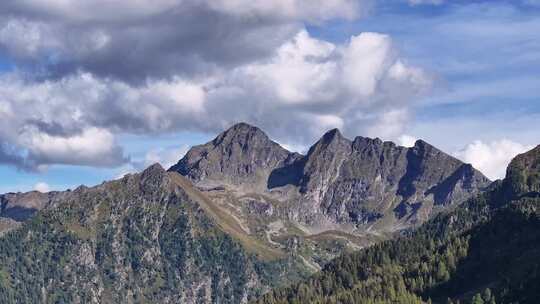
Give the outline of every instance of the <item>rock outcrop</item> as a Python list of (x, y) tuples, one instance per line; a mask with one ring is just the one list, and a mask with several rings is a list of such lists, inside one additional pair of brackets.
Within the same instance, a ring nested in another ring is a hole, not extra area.
[(299, 155), (288, 151), (269, 139), (267, 135), (258, 128), (244, 123), (234, 125), (207, 144), (193, 147), (170, 171), (175, 171), (195, 181), (200, 185), (205, 184), (211, 186), (215, 184), (241, 186), (258, 189), (265, 186), (269, 175), (272, 170), (285, 165), (295, 160)]
[(360, 231), (373, 228), (383, 231), (392, 231), (409, 227), (423, 222), (439, 211), (456, 205), (477, 193), (489, 185), (490, 181), (470, 165), (464, 163), (421, 140), (417, 141), (413, 147), (407, 148), (377, 139), (357, 137), (352, 141), (344, 137), (338, 129), (331, 130), (312, 146), (305, 156), (289, 152), (271, 140), (258, 128), (242, 123), (232, 127), (207, 144), (194, 147), (169, 171), (176, 171), (192, 180), (195, 184), (202, 188), (208, 185), (224, 187), (241, 196), (248, 192), (254, 192), (269, 197), (283, 203), (278, 208), (287, 220), (295, 221), (317, 232), (331, 229)]

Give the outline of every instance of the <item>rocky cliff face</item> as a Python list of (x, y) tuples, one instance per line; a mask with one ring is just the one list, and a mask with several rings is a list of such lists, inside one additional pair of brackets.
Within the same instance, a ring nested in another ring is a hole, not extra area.
[[(342, 136), (338, 129), (329, 131), (311, 147), (305, 156), (288, 152), (272, 141), (259, 129), (245, 124), (234, 126), (206, 145), (195, 147), (176, 165), (170, 169), (184, 175), (201, 187), (208, 184), (228, 189), (227, 195), (245, 196), (245, 188), (281, 203), (272, 207), (282, 214), (282, 219), (296, 222), (312, 232), (335, 230), (362, 232), (371, 228), (383, 232), (406, 228), (423, 222), (440, 210), (454, 206), (474, 195), (489, 185), (490, 181), (470, 165), (465, 164), (419, 139), (412, 148), (401, 147), (389, 142), (357, 136), (353, 141)], [(255, 180), (258, 187), (250, 187)]]
[(182, 158), (178, 164), (172, 167), (169, 171), (175, 171), (198, 182), (199, 186), (205, 184), (210, 187), (214, 185), (230, 185), (261, 189), (265, 186), (269, 175), (272, 170), (294, 160), (298, 155), (289, 152), (276, 143), (270, 140), (264, 132), (257, 128), (241, 122), (221, 134), (212, 141), (206, 144), (194, 147), (188, 151), (186, 157)]

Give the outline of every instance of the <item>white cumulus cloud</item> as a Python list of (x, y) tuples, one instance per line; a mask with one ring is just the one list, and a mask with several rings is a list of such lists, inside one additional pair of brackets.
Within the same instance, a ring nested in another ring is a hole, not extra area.
[(519, 154), (527, 151), (533, 148), (532, 146), (528, 146), (505, 139), (485, 143), (479, 140), (473, 142), (461, 150), (454, 153), (454, 156), (464, 161), (464, 162), (472, 164), (475, 168), (479, 170), (492, 180), (504, 178), (507, 166), (514, 157)]
[(0, 11), (0, 52), (23, 68), (30, 67), (29, 72), (40, 71), (46, 77), (58, 77), (83, 71), (102, 77), (111, 77), (137, 83), (152, 78), (168, 78), (178, 74), (193, 77), (214, 73), (258, 59), (270, 56), (273, 52), (307, 23), (318, 24), (337, 19), (354, 19), (370, 10), (373, 0), (161, 0), (154, 1), (142, 0), (22, 0), (18, 1), (3, 1)]
[(414, 137), (406, 134), (402, 134), (404, 135), (399, 136), (397, 142), (400, 145), (406, 147), (413, 147), (415, 144), (417, 140), (418, 139)]
[(188, 145), (183, 145), (179, 147), (161, 148), (153, 149), (147, 152), (142, 166), (147, 167), (155, 163), (159, 163), (166, 169), (167, 169), (174, 165), (186, 154), (189, 149)]
[(241, 15), (253, 15), (260, 14), (300, 19), (311, 21), (327, 20), (332, 18), (339, 17), (347, 19), (351, 19), (355, 17), (360, 13), (361, 7), (365, 10), (371, 6), (371, 1), (345, 0), (279, 0), (275, 1), (271, 0), (217, 0), (213, 1), (209, 1), (209, 5), (215, 9)]
[(38, 191), (43, 193), (50, 192), (50, 187), (47, 183), (43, 182), (39, 182), (35, 184), (33, 188), (34, 188), (35, 191)]
[(92, 127), (84, 130), (79, 134), (75, 134), (70, 136), (56, 136), (42, 132), (35, 128), (28, 129), (24, 130), (20, 137), (21, 144), (27, 148), (29, 153), (29, 159), (37, 165), (56, 164), (72, 164), (98, 166), (109, 166), (123, 162), (121, 148), (115, 144), (114, 135), (106, 130)]
[[(409, 115), (410, 102), (430, 87), (431, 77), (420, 68), (409, 65), (394, 46), (390, 36), (379, 33), (359, 33), (341, 44), (313, 37), (306, 29), (306, 25), (359, 18), (373, 8), (374, 0), (159, 0), (150, 2), (145, 0), (25, 0), (3, 2), (0, 12), (0, 51), (15, 68), (0, 75), (0, 163), (34, 170), (57, 164), (120, 167), (133, 162), (118, 143), (118, 134), (152, 135), (182, 131), (217, 132), (239, 121), (253, 123), (268, 131), (272, 137), (284, 142), (305, 145), (330, 128), (340, 127), (348, 135), (366, 134), (391, 139), (401, 134)], [(169, 162), (163, 151), (153, 151), (148, 158)]]
[[(212, 68), (201, 74), (175, 73), (183, 69), (173, 68), (167, 76), (154, 74), (135, 80), (122, 77), (109, 77), (89, 67), (81, 66), (74, 72), (58, 74), (54, 77), (28, 77), (28, 71), (16, 69), (0, 76), (0, 162), (28, 169), (42, 168), (49, 165), (62, 164), (115, 167), (127, 164), (130, 160), (116, 140), (117, 134), (160, 134), (181, 131), (218, 132), (236, 122), (243, 121), (258, 125), (279, 141), (301, 145), (310, 143), (330, 128), (340, 128), (348, 136), (364, 135), (395, 139), (402, 134), (409, 120), (412, 102), (431, 87), (431, 76), (419, 67), (409, 65), (392, 43), (392, 38), (384, 34), (367, 32), (356, 34), (342, 44), (334, 43), (313, 37), (303, 27), (288, 38), (279, 41), (267, 56), (259, 56), (246, 62)], [(26, 61), (47, 56), (40, 45), (45, 43), (56, 55), (48, 58), (52, 65), (64, 51), (72, 55), (76, 51), (67, 49), (62, 37), (52, 34), (55, 24), (25, 24), (32, 21), (15, 19), (10, 21), (16, 30), (0, 26), (0, 40), (9, 40), (14, 33), (32, 43), (15, 45)], [(72, 16), (79, 6), (67, 2), (51, 9), (47, 14)], [(107, 32), (92, 31), (95, 47), (118, 43), (118, 39), (109, 40)], [(130, 61), (128, 52), (121, 59), (99, 66), (103, 68), (118, 68), (117, 64)], [(130, 67), (136, 67), (163, 55), (156, 51)], [(106, 52), (89, 51), (94, 59), (108, 58)], [(149, 37), (139, 37), (143, 42), (158, 46), (162, 43)], [(126, 18), (139, 18), (138, 3)], [(262, 3), (256, 3), (252, 10), (273, 10)], [(185, 59), (186, 52), (181, 51), (169, 56)], [(39, 11), (45, 9), (36, 2), (30, 6)], [(291, 1), (293, 11), (297, 2)]]
[(158, 162), (163, 168), (167, 169), (174, 165), (186, 154), (190, 147), (186, 145), (182, 145), (177, 147), (157, 148), (151, 149), (146, 153), (142, 159), (133, 159), (128, 163), (118, 168), (115, 178), (119, 179), (123, 177), (127, 174), (137, 173)]

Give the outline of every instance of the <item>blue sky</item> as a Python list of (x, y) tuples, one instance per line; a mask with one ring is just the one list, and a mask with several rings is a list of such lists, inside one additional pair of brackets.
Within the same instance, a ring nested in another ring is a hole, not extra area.
[[(259, 125), (279, 142), (300, 151), (304, 150), (326, 129), (336, 126), (344, 129), (347, 136), (361, 135), (376, 136), (408, 145), (415, 139), (421, 138), (475, 166), (492, 178), (502, 178), (505, 166), (514, 155), (540, 143), (540, 4), (534, 1), (444, 1), (419, 4), (390, 1), (338, 1), (342, 7), (328, 7), (328, 13), (316, 11), (282, 13), (256, 7), (248, 13), (268, 20), (266, 24), (245, 24), (244, 9), (236, 7), (210, 7), (224, 19), (224, 28), (214, 29), (203, 20), (193, 31), (204, 38), (193, 38), (195, 34), (170, 32), (157, 39), (142, 19), (153, 17), (145, 6), (133, 8), (134, 15), (119, 15), (117, 23), (102, 19), (98, 11), (81, 36), (90, 35), (83, 41), (96, 50), (86, 52), (69, 45), (72, 37), (65, 24), (31, 13), (33, 7), (18, 8), (19, 16), (0, 16), (0, 108), (0, 115), (20, 113), (27, 123), (13, 115), (3, 120), (19, 127), (0, 133), (0, 144), (6, 147), (4, 161), (0, 163), (0, 192), (33, 190), (39, 182), (42, 190), (73, 188), (80, 184), (93, 185), (129, 172), (135, 172), (156, 161), (169, 165), (181, 157), (190, 146), (206, 142), (228, 125), (243, 120)], [(132, 23), (140, 22), (141, 34), (135, 38), (141, 54), (124, 47), (121, 42), (129, 40), (120, 24), (124, 19)], [(44, 12), (43, 16), (54, 15), (68, 24), (78, 17), (76, 4)], [(349, 66), (355, 66), (354, 89), (330, 87)], [(409, 76), (398, 84), (385, 80), (397, 64), (403, 63)], [(240, 37), (239, 41), (220, 40), (215, 31)], [(182, 97), (169, 103), (161, 100), (164, 94), (177, 94)], [(17, 31), (26, 31), (26, 37), (52, 37), (47, 40), (18, 38)], [(349, 16), (344, 4), (358, 9), (359, 13)], [(55, 112), (58, 105), (73, 110), (65, 113)], [(305, 86), (306, 78), (321, 86)], [(20, 21), (37, 17), (35, 24)], [(378, 37), (360, 34), (367, 32), (379, 33)], [(331, 98), (324, 95), (326, 91), (336, 92)], [(367, 86), (369, 94), (359, 89)], [(66, 149), (52, 149), (55, 144)], [(376, 52), (368, 48), (375, 44)], [(280, 82), (282, 74), (287, 83)]]
[[(332, 29), (332, 34), (361, 30), (386, 32), (391, 35), (406, 58), (425, 67), (441, 78), (438, 88), (416, 106), (417, 119), (410, 132), (419, 137), (427, 138), (432, 142), (450, 151), (459, 148), (467, 142), (477, 139), (489, 141), (504, 137), (528, 144), (540, 143), (537, 118), (540, 111), (540, 100), (538, 90), (540, 86), (540, 13), (539, 6), (524, 5), (518, 1), (450, 1), (444, 5), (413, 6), (389, 4), (377, 14), (354, 24), (340, 24)], [(455, 140), (449, 143), (436, 135), (441, 129), (431, 127), (442, 121), (465, 121), (476, 128), (469, 134), (458, 132), (463, 141)]]
[[(209, 141), (213, 138), (214, 134), (186, 132), (180, 132), (158, 136), (141, 136), (127, 135), (121, 136), (120, 141), (128, 152), (134, 165), (126, 165), (109, 168), (86, 166), (62, 165), (54, 165), (42, 171), (30, 171), (22, 170), (12, 166), (0, 166), (0, 174), (3, 178), (3, 182), (0, 188), (0, 193), (23, 191), (29, 191), (34, 189), (37, 184), (42, 183), (46, 183), (51, 190), (75, 189), (78, 185), (95, 185), (105, 181), (119, 177), (126, 173), (132, 173), (152, 164), (153, 162), (145, 159), (150, 151), (171, 150), (173, 156), (175, 151), (179, 151), (178, 156), (178, 161), (188, 147)], [(171, 165), (171, 161), (170, 157), (167, 164)]]

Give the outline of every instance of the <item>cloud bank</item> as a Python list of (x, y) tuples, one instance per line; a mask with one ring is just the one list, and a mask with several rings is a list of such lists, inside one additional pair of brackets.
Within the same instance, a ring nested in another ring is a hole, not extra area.
[(34, 185), (34, 190), (37, 191), (44, 193), (49, 192), (51, 191), (50, 187), (47, 183), (43, 182), (39, 182)]
[(83, 0), (56, 1), (52, 0), (25, 0), (3, 2), (0, 14), (0, 50), (7, 54), (19, 65), (30, 69), (44, 77), (60, 77), (83, 70), (99, 77), (111, 77), (132, 82), (138, 82), (151, 78), (165, 78), (180, 75), (190, 77), (205, 75), (271, 55), (273, 50), (295, 34), (306, 23), (318, 23), (337, 18), (352, 19), (364, 13), (370, 6), (369, 1), (341, 0), (322, 1), (288, 0), (251, 1), (243, 0), (220, 0), (216, 1), (184, 0), (133, 1)]
[(492, 180), (504, 178), (508, 164), (518, 154), (523, 153), (533, 148), (533, 146), (527, 146), (505, 139), (486, 143), (478, 140), (468, 145), (463, 149), (453, 154), (467, 163), (470, 163)]
[(0, 162), (33, 171), (54, 164), (114, 167), (128, 163), (130, 159), (116, 139), (118, 134), (161, 134), (179, 131), (216, 132), (238, 121), (245, 121), (260, 126), (281, 142), (302, 145), (311, 141), (329, 128), (339, 127), (348, 135), (360, 134), (397, 140), (412, 116), (411, 101), (430, 90), (432, 77), (419, 67), (409, 65), (394, 46), (391, 37), (382, 33), (362, 32), (339, 44), (313, 37), (305, 28), (305, 24), (316, 24), (335, 19), (353, 19), (365, 13), (371, 5), (368, 1), (335, 0), (331, 1), (189, 1), (163, 0), (149, 5), (147, 1), (65, 1), (27, 0), (9, 3), (0, 15), (0, 52), (5, 54), (16, 64), (14, 70), (0, 75)]

